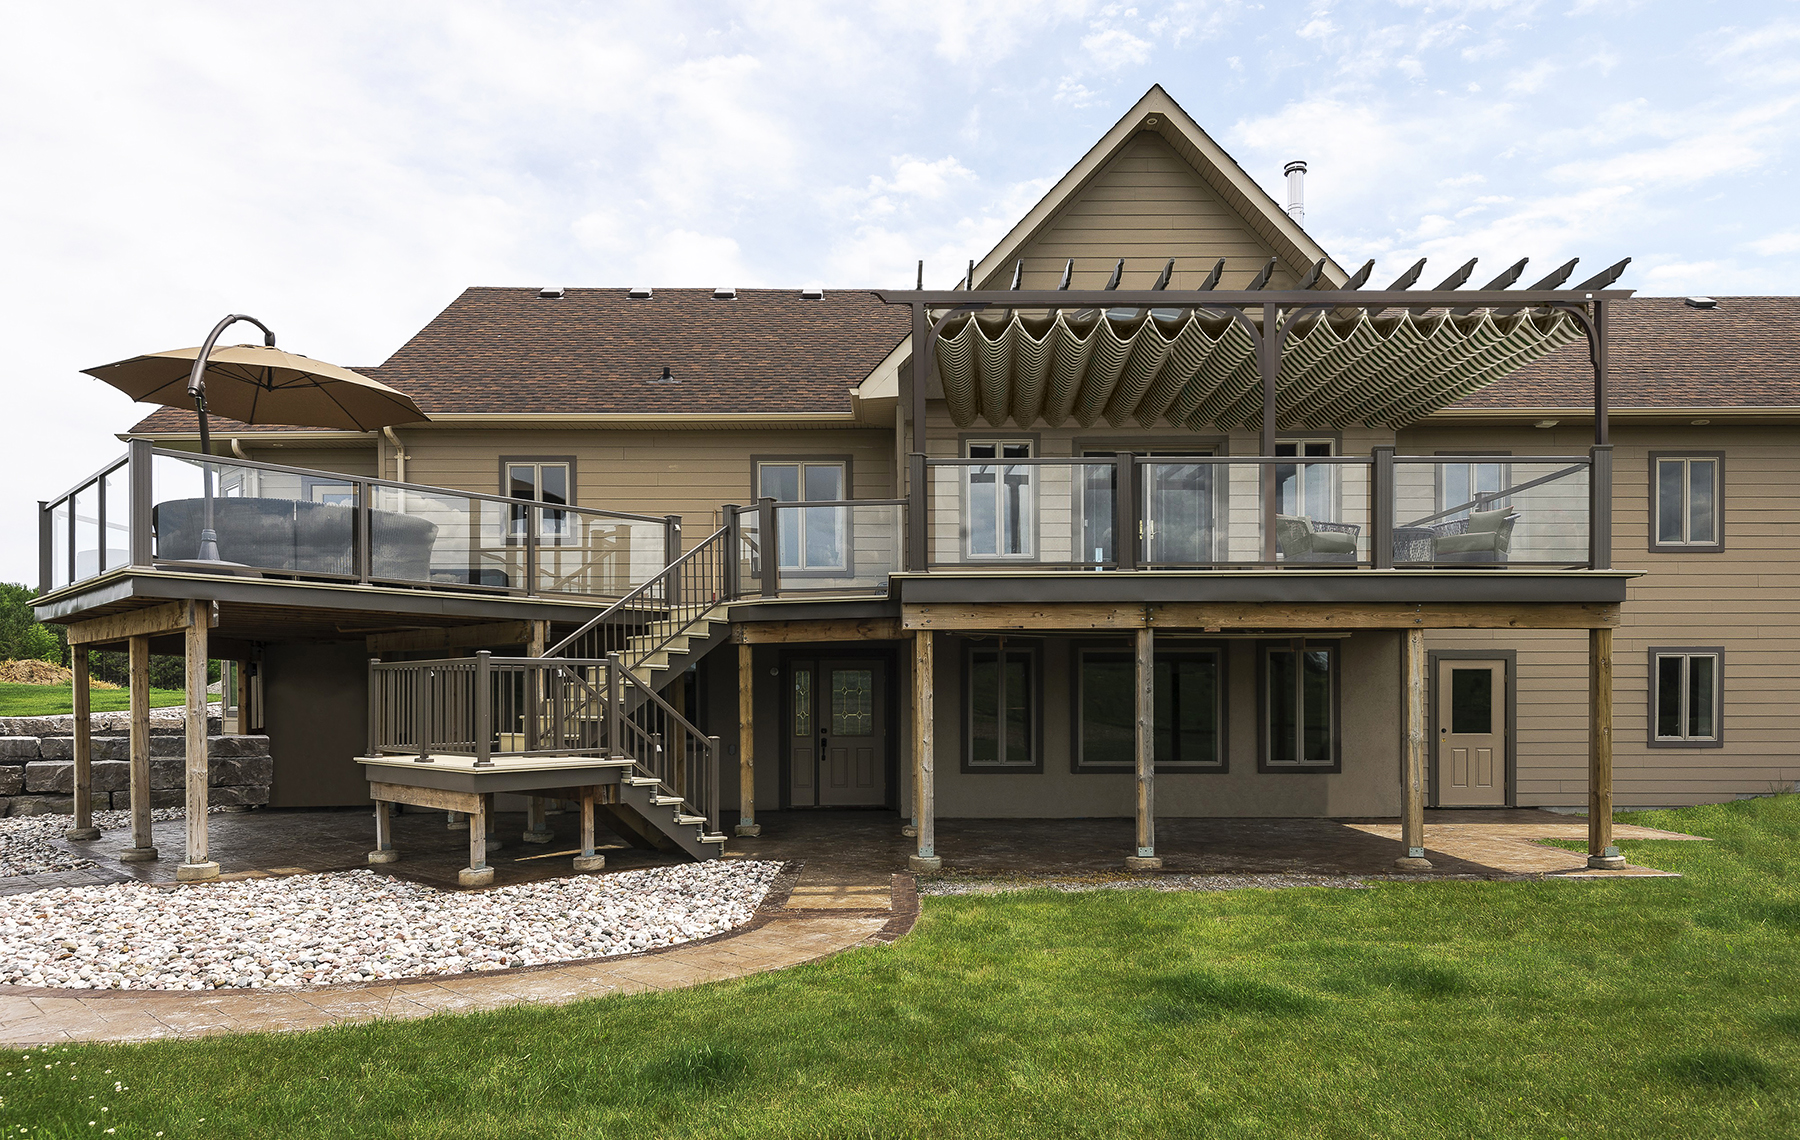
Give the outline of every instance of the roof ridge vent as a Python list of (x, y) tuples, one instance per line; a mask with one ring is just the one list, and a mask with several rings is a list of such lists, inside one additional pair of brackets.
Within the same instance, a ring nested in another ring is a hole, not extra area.
[(562, 299), (565, 295), (565, 291), (564, 287), (547, 285), (540, 288), (537, 292), (537, 296), (541, 299)]
[(802, 288), (800, 293), (801, 299), (814, 300), (822, 300), (824, 293), (823, 287), (819, 285), (809, 285)]
[(1718, 303), (1715, 298), (1702, 296), (1690, 296), (1684, 298), (1684, 304), (1692, 308), (1704, 310), (1716, 309)]
[(642, 286), (638, 287), (631, 287), (628, 291), (628, 298), (635, 300), (647, 300), (652, 298), (653, 294), (653, 289), (649, 286)]
[(714, 288), (712, 295), (713, 299), (730, 300), (737, 299), (737, 288), (729, 286), (720, 286)]

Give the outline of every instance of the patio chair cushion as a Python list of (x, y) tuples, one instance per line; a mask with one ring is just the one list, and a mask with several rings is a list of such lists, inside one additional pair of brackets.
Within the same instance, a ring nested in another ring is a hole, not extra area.
[(1465, 533), (1471, 534), (1487, 532), (1497, 532), (1505, 525), (1510, 513), (1510, 507), (1487, 511), (1472, 511), (1468, 517)]
[(1276, 515), (1277, 545), (1284, 558), (1295, 561), (1354, 561), (1359, 528), (1351, 524), (1315, 524), (1314, 520), (1306, 516)]

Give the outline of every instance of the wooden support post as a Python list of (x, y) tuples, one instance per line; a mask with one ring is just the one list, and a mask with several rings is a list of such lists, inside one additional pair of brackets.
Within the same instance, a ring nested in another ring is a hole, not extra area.
[(237, 730), (240, 734), (252, 734), (258, 724), (252, 709), (251, 684), (250, 672), (252, 663), (247, 659), (234, 662), (235, 702), (238, 709)]
[(927, 629), (914, 632), (913, 703), (913, 751), (914, 799), (917, 833), (917, 853), (909, 858), (909, 867), (915, 871), (935, 872), (941, 868), (942, 862), (935, 852), (935, 808), (933, 682), (934, 634)]
[(446, 814), (446, 829), (453, 831), (465, 830), (470, 826), (464, 813), (449, 810)]
[(489, 886), (494, 880), (494, 871), (487, 863), (487, 837), (492, 805), (489, 796), (477, 796), (475, 810), (468, 813), (469, 831), (469, 866), (458, 871), (459, 885), (467, 887)]
[(149, 639), (147, 635), (133, 635), (128, 642), (128, 677), (130, 712), (129, 753), (130, 802), (132, 846), (121, 852), (119, 858), (124, 862), (154, 861), (159, 857), (152, 840), (150, 770)]
[[(186, 853), (184, 861), (177, 868), (177, 880), (193, 881), (217, 878), (220, 865), (209, 860), (208, 843), (209, 770), (208, 693), (208, 633), (210, 624), (207, 614), (196, 612), (191, 615), (185, 630), (186, 748), (185, 770), (186, 812)], [(190, 601), (188, 605), (198, 611), (210, 606), (206, 601)]]
[(574, 858), (573, 867), (576, 872), (600, 871), (605, 865), (605, 856), (595, 853), (595, 817), (596, 787), (586, 786), (581, 789), (580, 802), (580, 854)]
[(1626, 865), (1624, 857), (1613, 841), (1612, 737), (1612, 628), (1604, 627), (1589, 630), (1590, 735), (1588, 825), (1588, 866), (1593, 869), (1620, 869)]
[(738, 745), (740, 763), (739, 784), (740, 815), (734, 832), (741, 837), (755, 837), (760, 835), (760, 826), (755, 819), (754, 718), (754, 686), (753, 645), (741, 642), (738, 647), (738, 702), (739, 722)]
[(1426, 870), (1432, 866), (1425, 854), (1423, 809), (1427, 703), (1426, 690), (1424, 630), (1406, 629), (1403, 635), (1404, 742), (1401, 763), (1401, 840), (1405, 851), (1395, 864), (1403, 869)]
[(1135, 692), (1136, 826), (1136, 852), (1125, 861), (1130, 870), (1153, 870), (1162, 868), (1162, 861), (1155, 853), (1154, 814), (1154, 630), (1146, 627), (1136, 630)]
[(399, 857), (393, 845), (391, 806), (389, 802), (384, 800), (376, 800), (374, 805), (376, 826), (376, 848), (368, 853), (368, 862), (373, 865), (391, 863), (397, 861)]
[(90, 663), (88, 646), (71, 646), (73, 733), (73, 825), (65, 831), (64, 838), (73, 841), (96, 840), (101, 834), (92, 824), (92, 742), (90, 696)]

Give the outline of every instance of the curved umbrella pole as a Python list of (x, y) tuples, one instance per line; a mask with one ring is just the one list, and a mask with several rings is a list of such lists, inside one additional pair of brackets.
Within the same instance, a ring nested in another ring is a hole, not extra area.
[(188, 395), (193, 398), (198, 416), (203, 487), (203, 515), (197, 561), (220, 562), (214, 525), (213, 483), (210, 465), (210, 440), (206, 407), (204, 373), (211, 352), (222, 333), (233, 324), (240, 322), (252, 323), (263, 331), (266, 346), (273, 347), (276, 343), (275, 334), (258, 319), (244, 314), (230, 314), (217, 323), (203, 343), (192, 367), (187, 388)]

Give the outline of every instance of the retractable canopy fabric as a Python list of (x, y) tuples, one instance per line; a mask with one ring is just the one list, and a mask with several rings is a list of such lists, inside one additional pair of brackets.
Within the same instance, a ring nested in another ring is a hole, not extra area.
[[(970, 315), (951, 319), (936, 337), (937, 369), (950, 415), (957, 426), (1046, 423), (1167, 425), (1196, 429), (1253, 429), (1263, 421), (1263, 391), (1258, 369), (1256, 340), (1238, 319), (1209, 310), (1088, 310)], [(1353, 424), (1397, 428), (1448, 406), (1584, 335), (1582, 327), (1564, 312), (1537, 310), (1498, 315), (1492, 309), (1459, 316), (1447, 310), (1375, 312), (1361, 309), (1301, 316), (1283, 341), (1275, 410), (1281, 428)]]

